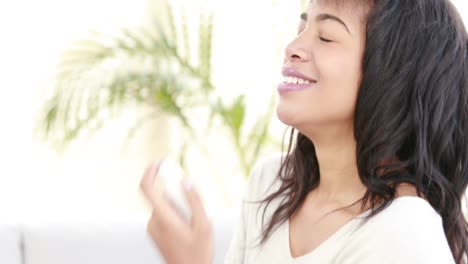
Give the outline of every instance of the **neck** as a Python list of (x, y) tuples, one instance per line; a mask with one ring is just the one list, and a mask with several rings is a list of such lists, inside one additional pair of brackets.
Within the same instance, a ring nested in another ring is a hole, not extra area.
[(319, 167), (320, 177), (320, 182), (318, 186), (314, 191), (317, 198), (325, 202), (351, 203), (361, 198), (365, 192), (366, 188), (362, 183), (359, 177), (356, 158), (356, 143), (354, 137), (352, 126), (345, 128), (334, 128), (326, 129), (325, 131), (321, 130), (320, 134), (311, 133), (305, 134), (314, 144)]

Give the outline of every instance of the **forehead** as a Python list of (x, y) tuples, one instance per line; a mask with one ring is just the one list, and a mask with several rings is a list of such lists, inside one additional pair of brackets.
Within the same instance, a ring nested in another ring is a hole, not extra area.
[(371, 8), (373, 0), (310, 0), (308, 8), (309, 10), (314, 9), (319, 9), (323, 11), (327, 11), (344, 18), (345, 17), (351, 21), (348, 22), (357, 22), (365, 24), (367, 21), (367, 15)]
[(326, 14), (330, 14), (338, 17), (345, 22), (345, 23), (350, 30), (356, 32), (360, 32), (364, 29), (367, 22), (367, 14), (371, 8), (366, 4), (369, 1), (365, 0), (346, 0), (348, 1), (340, 0), (313, 0), (309, 2), (308, 13), (308, 20), (314, 20), (317, 15), (325, 13)]
[(345, 8), (343, 9), (349, 8), (360, 9), (364, 9), (364, 10), (369, 8), (375, 0), (310, 0), (308, 5), (318, 4), (324, 6), (329, 6), (338, 9)]

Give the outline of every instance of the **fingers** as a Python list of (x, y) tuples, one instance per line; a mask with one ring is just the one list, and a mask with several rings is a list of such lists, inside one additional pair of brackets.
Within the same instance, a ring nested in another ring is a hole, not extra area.
[(156, 191), (155, 186), (156, 176), (158, 171), (161, 164), (161, 162), (157, 162), (159, 163), (152, 164), (149, 168), (147, 168), (141, 179), (140, 184), (140, 188), (147, 199), (151, 204), (153, 207), (157, 207), (160, 196)]
[(182, 182), (186, 198), (191, 210), (192, 215), (191, 220), (192, 229), (195, 231), (200, 231), (205, 232), (211, 230), (211, 225), (206, 213), (203, 203), (199, 194), (195, 189), (193, 185), (188, 179), (184, 179), (184, 181)]
[(140, 184), (140, 187), (143, 193), (146, 198), (150, 203), (152, 207), (152, 216), (150, 221), (153, 228), (160, 230), (166, 228), (167, 228), (170, 224), (171, 228), (180, 229), (188, 229), (188, 227), (183, 227), (186, 225), (178, 214), (174, 209), (169, 200), (161, 189), (158, 192), (157, 187), (163, 188), (160, 186), (155, 186), (158, 180), (157, 175), (159, 168), (162, 163), (161, 161), (154, 164), (147, 169), (142, 177)]
[(165, 218), (169, 219), (174, 218), (175, 213), (166, 197), (164, 196), (162, 191), (158, 191), (155, 185), (157, 181), (157, 177), (156, 176), (158, 172), (160, 166), (162, 162), (159, 161), (148, 168), (144, 174), (142, 178), (140, 183), (140, 187), (147, 200), (149, 201), (153, 209), (153, 213), (158, 215), (159, 219)]

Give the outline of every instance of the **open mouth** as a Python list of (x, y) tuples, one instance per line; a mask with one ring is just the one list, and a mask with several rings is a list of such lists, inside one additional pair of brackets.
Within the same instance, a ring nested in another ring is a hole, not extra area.
[(310, 84), (311, 82), (311, 81), (296, 77), (288, 76), (286, 76), (283, 81), (284, 83), (293, 84)]
[(317, 82), (316, 80), (306, 76), (297, 70), (293, 68), (286, 68), (286, 67), (282, 69), (282, 73), (284, 77), (283, 83), (281, 83), (278, 87), (279, 92), (299, 91), (310, 87)]

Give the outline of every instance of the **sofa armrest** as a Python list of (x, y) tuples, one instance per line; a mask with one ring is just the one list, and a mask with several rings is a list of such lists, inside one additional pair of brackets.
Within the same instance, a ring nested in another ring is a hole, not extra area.
[(0, 263), (17, 264), (22, 264), (22, 254), (21, 235), (19, 227), (15, 225), (9, 224), (0, 224)]

